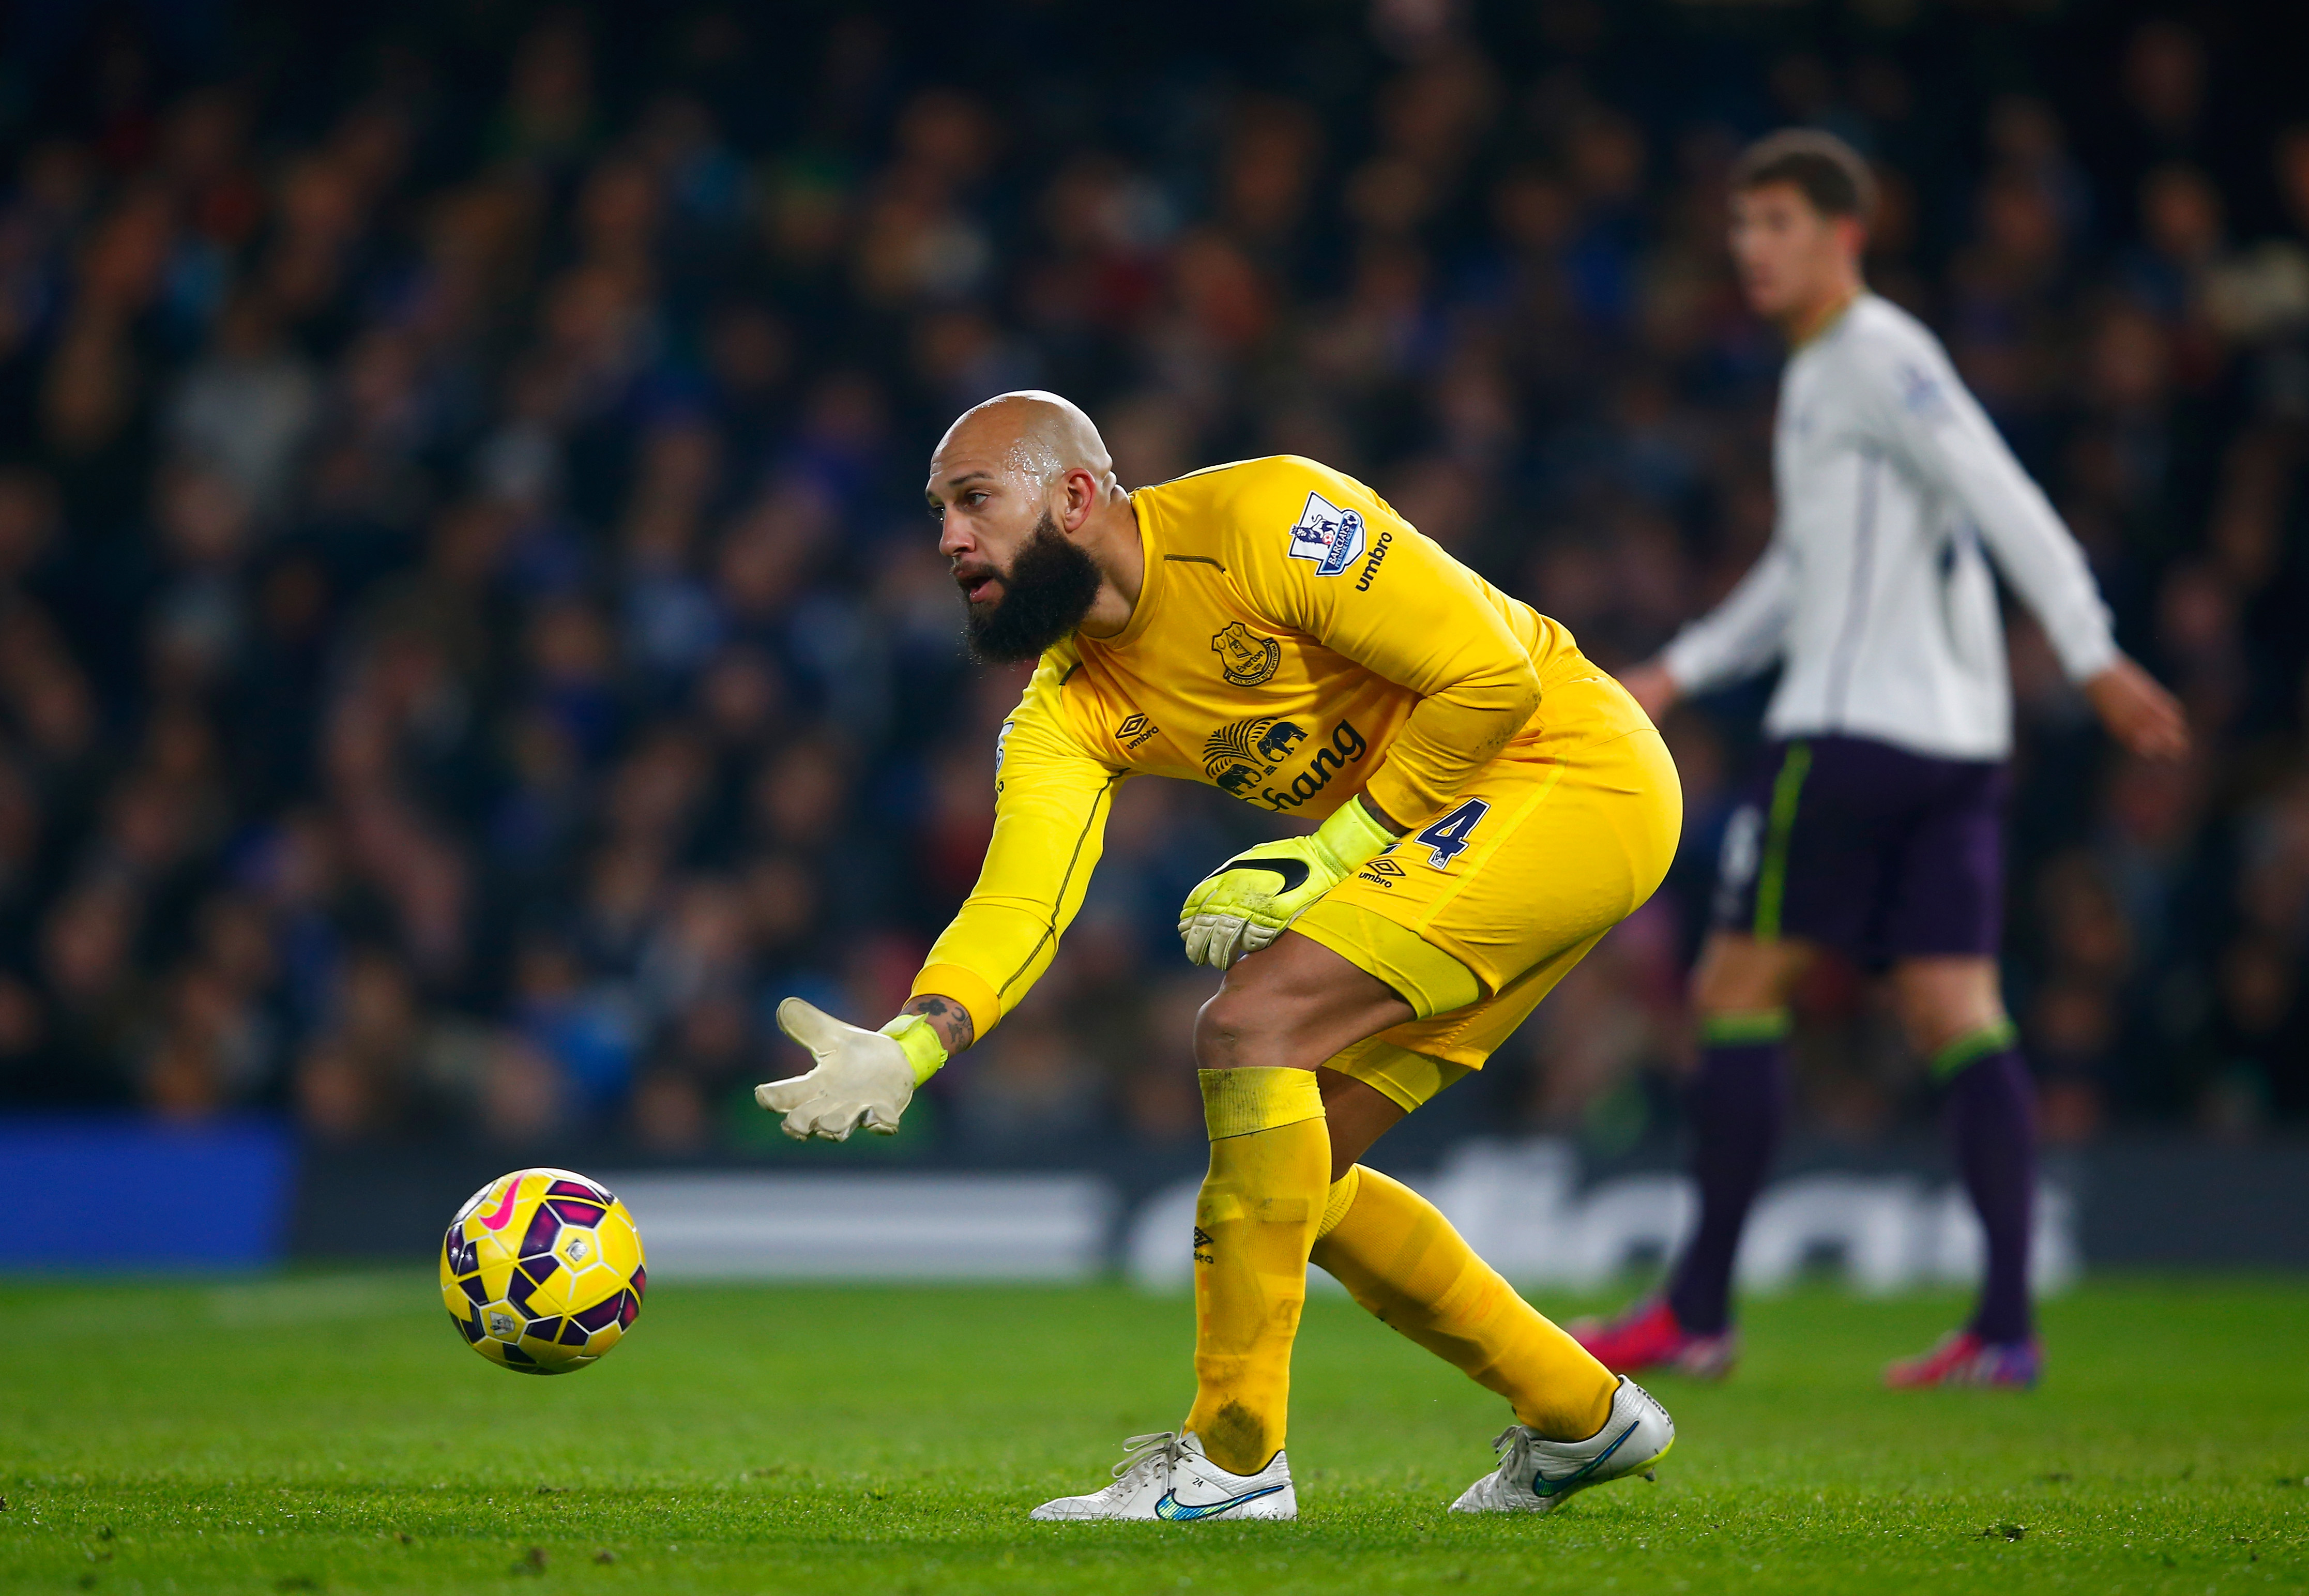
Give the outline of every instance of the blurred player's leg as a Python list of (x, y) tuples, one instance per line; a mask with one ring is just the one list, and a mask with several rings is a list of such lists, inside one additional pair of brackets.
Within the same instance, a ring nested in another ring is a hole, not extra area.
[(1985, 1244), (1982, 1290), (1970, 1324), (1921, 1357), (1897, 1361), (1885, 1371), (1888, 1385), (1904, 1388), (1951, 1385), (2026, 1387), (2034, 1385), (2041, 1371), (2041, 1350), (2034, 1337), (2028, 1278), (2036, 1173), (2035, 1091), (2009, 1021), (2001, 1018), (1944, 1046), (1933, 1057), (1933, 1074), (1947, 1086), (1946, 1123), (1961, 1178), (1983, 1227)]
[(1618, 1380), (1565, 1333), (1530, 1307), (1498, 1272), (1480, 1258), (1431, 1203), (1386, 1175), (1357, 1166), (1332, 1186), (1312, 1256), (1372, 1315), (1509, 1401), (1518, 1420), (1547, 1440), (1579, 1441), (1596, 1436), (1609, 1417)]
[(1930, 1058), (1933, 1075), (1946, 1089), (1945, 1119), (1960, 1176), (1983, 1226), (1985, 1242), (1983, 1287), (1976, 1311), (1967, 1326), (1924, 1356), (1894, 1363), (1885, 1374), (1895, 1386), (1955, 1385), (2024, 1386), (2035, 1383), (2041, 1359), (2032, 1332), (2028, 1272), (2036, 1174), (2034, 1088), (2004, 1010), (1995, 962), (1979, 955), (1939, 955), (1905, 959), (1893, 969), (1893, 988), (1911, 1043)]
[(1691, 1167), (1700, 1192), (1700, 1220), (1665, 1296), (1682, 1330), (1696, 1337), (1717, 1337), (1728, 1330), (1730, 1275), (1746, 1218), (1770, 1166), (1785, 1123), (1787, 1092), (1785, 1040), (1789, 1024), (1785, 1009), (1759, 1014), (1719, 1016), (1704, 1022), (1706, 1042), (1699, 1073), (1689, 1095), (1695, 1143)]
[(1573, 1327), (1582, 1343), (1605, 1365), (1623, 1374), (1660, 1367), (1708, 1378), (1727, 1373), (1737, 1353), (1728, 1304), (1733, 1269), (1747, 1216), (1770, 1169), (1787, 1112), (1786, 991), (1809, 953), (1802, 944), (1769, 942), (1719, 932), (1710, 941), (1696, 982), (1704, 1044), (1699, 1070), (1688, 1094), (1693, 1146), (1691, 1167), (1699, 1192), (1700, 1217), (1658, 1300), (1644, 1303), (1617, 1320)]
[(1950, 1084), (1947, 1109), (1950, 1130), (1965, 1185), (1981, 1221), (1986, 1238), (1985, 1273), (1978, 1307), (1969, 1328), (1986, 1343), (2007, 1344), (2025, 1342), (2032, 1332), (2028, 1270), (2035, 1183), (2035, 1123), (2033, 1087), (2008, 1027), (1982, 1038), (1982, 1053), (1961, 1065)]

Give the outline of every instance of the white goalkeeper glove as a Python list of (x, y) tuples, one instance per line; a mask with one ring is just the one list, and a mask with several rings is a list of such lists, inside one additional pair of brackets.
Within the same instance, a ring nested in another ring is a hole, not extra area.
[(754, 1096), (762, 1109), (783, 1115), (783, 1131), (798, 1141), (818, 1137), (842, 1143), (860, 1125), (880, 1134), (894, 1134), (917, 1086), (947, 1061), (947, 1054), (934, 1028), (920, 1014), (903, 1015), (874, 1032), (838, 1020), (801, 998), (789, 996), (776, 1010), (779, 1027), (810, 1053), (816, 1066), (803, 1074), (757, 1085)]
[(1237, 958), (1267, 946), (1307, 907), (1396, 839), (1356, 798), (1339, 807), (1314, 833), (1259, 845), (1235, 856), (1191, 890), (1181, 909), (1179, 927), (1189, 962), (1224, 970)]

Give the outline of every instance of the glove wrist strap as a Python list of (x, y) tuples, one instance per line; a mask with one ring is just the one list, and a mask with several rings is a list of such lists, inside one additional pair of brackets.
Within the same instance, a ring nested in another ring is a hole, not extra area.
[(1358, 798), (1351, 798), (1318, 827), (1313, 839), (1336, 859), (1343, 874), (1350, 872), (1398, 839), (1379, 823)]
[(917, 1087), (922, 1084), (948, 1060), (949, 1055), (933, 1026), (921, 1014), (903, 1014), (882, 1026), (879, 1032), (896, 1040), (912, 1069)]

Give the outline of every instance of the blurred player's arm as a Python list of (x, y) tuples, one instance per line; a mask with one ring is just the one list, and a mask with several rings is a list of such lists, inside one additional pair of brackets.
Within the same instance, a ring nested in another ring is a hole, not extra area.
[(1922, 360), (1871, 364), (1878, 386), (1867, 398), (1886, 442), (1916, 470), (1962, 505), (2002, 572), (2042, 626), (2068, 677), (2084, 691), (2110, 731), (2136, 754), (2175, 758), (2187, 748), (2186, 723), (2177, 702), (2115, 645), (2110, 617), (2081, 548), (1983, 410), (1950, 369)]
[(1763, 671), (1781, 657), (1793, 607), (1793, 565), (1786, 545), (1776, 536), (1758, 562), (1713, 610), (1685, 626), (1656, 658), (1627, 672), (1621, 679), (1648, 713), (1656, 716), (1680, 697), (1734, 682)]

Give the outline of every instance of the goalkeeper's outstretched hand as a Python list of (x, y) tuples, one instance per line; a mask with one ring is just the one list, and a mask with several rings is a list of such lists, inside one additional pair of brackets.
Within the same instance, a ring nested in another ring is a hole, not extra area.
[(1224, 970), (1237, 958), (1269, 945), (1296, 917), (1330, 888), (1396, 839), (1356, 798), (1345, 804), (1312, 834), (1259, 845), (1235, 856), (1194, 887), (1182, 906), (1179, 927), (1189, 962)]
[(881, 1031), (867, 1031), (836, 1019), (801, 998), (789, 996), (777, 1008), (779, 1028), (810, 1053), (816, 1066), (800, 1075), (757, 1085), (754, 1096), (762, 1109), (783, 1115), (783, 1133), (800, 1141), (817, 1137), (842, 1142), (861, 1125), (880, 1134), (894, 1134), (918, 1083), (945, 1060), (945, 1052), (920, 1015), (904, 1015)]

